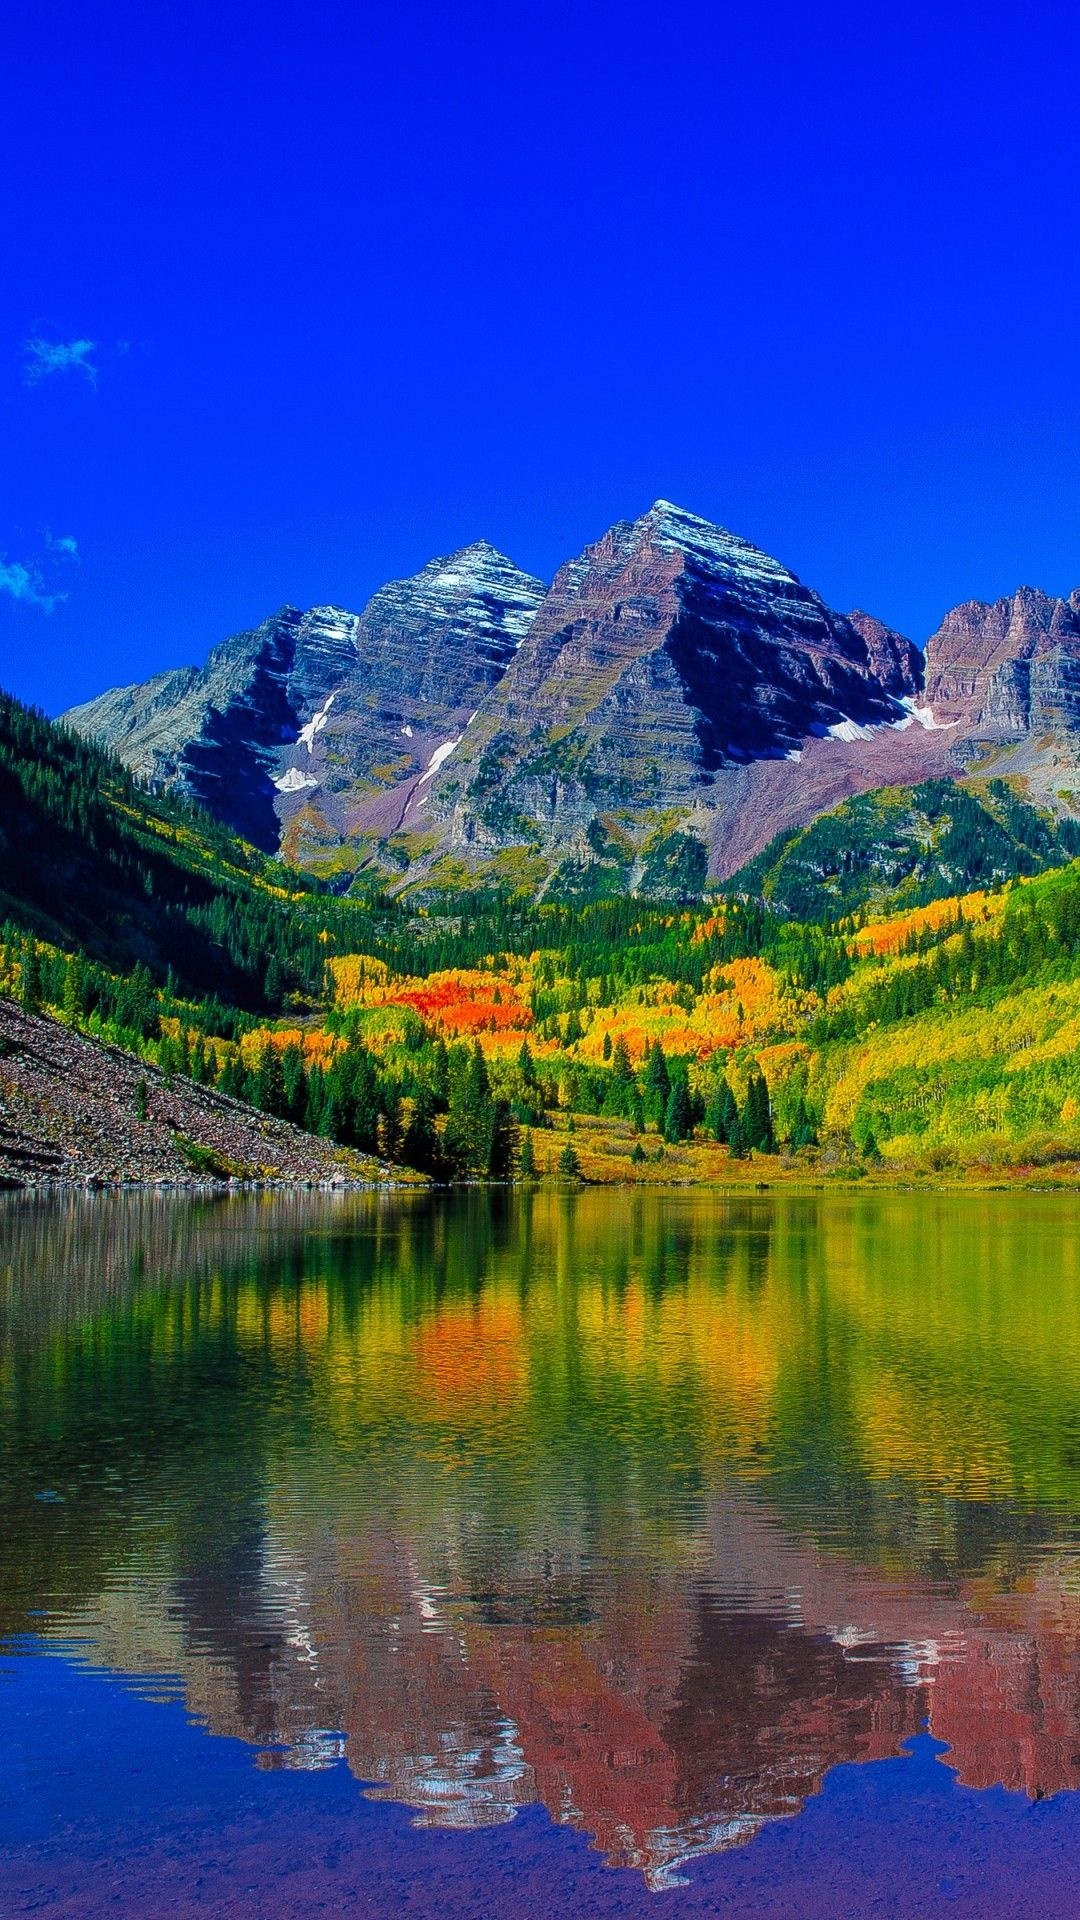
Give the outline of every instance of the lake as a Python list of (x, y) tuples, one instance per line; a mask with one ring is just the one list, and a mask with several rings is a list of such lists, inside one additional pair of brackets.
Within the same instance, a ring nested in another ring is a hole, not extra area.
[(25, 1199), (0, 1203), (0, 1913), (65, 1915), (696, 1916), (797, 1920), (873, 1915), (1076, 1916), (1080, 1862), (1080, 1199), (1067, 1194), (519, 1193)]

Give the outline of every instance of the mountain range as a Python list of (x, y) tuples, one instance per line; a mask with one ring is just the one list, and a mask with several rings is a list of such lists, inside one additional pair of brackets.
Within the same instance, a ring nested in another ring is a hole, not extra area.
[(1065, 814), (1080, 780), (1080, 589), (1062, 600), (1028, 587), (990, 605), (973, 601), (950, 611), (923, 649), (864, 611), (839, 613), (777, 561), (736, 535), (661, 500), (637, 520), (619, 523), (559, 570), (549, 588), (482, 540), (378, 590), (362, 611), (288, 608), (214, 649), (207, 662), (105, 693), (63, 716), (76, 732), (107, 745), (142, 779), (194, 799), (257, 847), (345, 887), (362, 867), (410, 889), (494, 881), (570, 897), (692, 893), (735, 874), (770, 844), (863, 792), (942, 778), (1017, 777), (1038, 806)]

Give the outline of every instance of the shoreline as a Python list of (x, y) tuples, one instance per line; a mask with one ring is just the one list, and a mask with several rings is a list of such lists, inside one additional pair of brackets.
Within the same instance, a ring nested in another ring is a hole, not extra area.
[(50, 1176), (26, 1179), (0, 1173), (0, 1196), (81, 1196), (130, 1193), (168, 1197), (223, 1197), (254, 1194), (295, 1195), (415, 1194), (446, 1196), (474, 1192), (526, 1195), (555, 1194), (565, 1196), (608, 1191), (620, 1194), (711, 1194), (729, 1197), (761, 1197), (779, 1192), (798, 1196), (923, 1194), (1080, 1193), (1080, 1174), (1019, 1173), (1006, 1177), (905, 1173), (894, 1178), (846, 1173), (819, 1175), (774, 1173), (771, 1178), (699, 1179), (675, 1176), (667, 1179), (593, 1179), (465, 1180), (439, 1183), (403, 1168), (399, 1177), (372, 1179), (342, 1177), (323, 1180), (280, 1177), (220, 1180), (177, 1177), (136, 1179), (112, 1179), (96, 1176)]

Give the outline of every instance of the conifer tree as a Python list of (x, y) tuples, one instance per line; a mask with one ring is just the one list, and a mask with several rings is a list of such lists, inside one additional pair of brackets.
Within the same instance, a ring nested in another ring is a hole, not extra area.
[(435, 1120), (435, 1099), (430, 1089), (421, 1088), (415, 1098), (401, 1146), (401, 1158), (405, 1166), (436, 1176), (442, 1169), (442, 1155)]
[(654, 1041), (647, 1055), (645, 1077), (645, 1113), (652, 1124), (662, 1127), (671, 1091), (671, 1081), (665, 1057), (659, 1041)]
[(35, 940), (28, 938), (24, 945), (21, 958), (20, 999), (24, 1012), (33, 1013), (40, 1011), (42, 1001), (43, 981), (41, 961)]
[(683, 1075), (679, 1074), (674, 1078), (666, 1106), (663, 1129), (664, 1140), (670, 1143), (676, 1143), (685, 1139), (691, 1131), (691, 1109), (688, 1085)]
[(800, 1094), (797, 1099), (792, 1114), (789, 1135), (789, 1144), (794, 1150), (816, 1144), (817, 1136), (804, 1097)]
[(747, 1146), (766, 1152), (773, 1152), (775, 1144), (767, 1084), (759, 1069), (753, 1069), (749, 1076), (742, 1120), (743, 1130)]
[(494, 1103), (491, 1132), (491, 1144), (487, 1169), (491, 1177), (497, 1179), (510, 1179), (518, 1153), (519, 1135), (508, 1102), (499, 1100)]
[(281, 1059), (285, 1116), (296, 1124), (302, 1123), (306, 1106), (307, 1090), (302, 1047), (292, 1042), (284, 1051)]
[(276, 1117), (284, 1117), (286, 1100), (281, 1051), (269, 1040), (263, 1047), (259, 1061), (256, 1079), (256, 1103), (262, 1111)]
[(581, 1170), (579, 1158), (572, 1142), (568, 1139), (559, 1156), (558, 1163), (558, 1170), (561, 1176), (574, 1179), (581, 1179)]
[(285, 985), (284, 973), (278, 956), (275, 952), (269, 959), (264, 978), (264, 997), (268, 1006), (277, 1009), (281, 1004), (284, 995)]
[(636, 1085), (633, 1068), (625, 1040), (621, 1034), (616, 1039), (612, 1052), (611, 1067), (613, 1080), (624, 1088), (632, 1088)]
[(402, 1109), (400, 1096), (395, 1086), (385, 1085), (381, 1095), (379, 1125), (379, 1145), (385, 1160), (396, 1162), (401, 1155), (403, 1140)]
[(65, 970), (62, 1000), (63, 1017), (66, 1023), (73, 1027), (79, 1025), (85, 1010), (85, 968), (82, 955), (76, 952), (68, 957)]
[(706, 1131), (719, 1143), (730, 1143), (732, 1128), (738, 1124), (738, 1107), (731, 1087), (725, 1076), (719, 1080), (711, 1095), (706, 1109), (705, 1120)]
[[(243, 1098), (244, 1072), (238, 1053), (231, 1050), (225, 1054), (218, 1080), (218, 1091), (230, 1097), (237, 1099)], [(164, 1072), (165, 1049), (171, 1045), (168, 1041), (162, 1041), (159, 1059)]]
[(450, 1094), (444, 1141), (445, 1148), (454, 1165), (464, 1171), (483, 1174), (489, 1171), (493, 1146), (494, 1108), (486, 1065), (478, 1041), (472, 1050), (450, 1075)]

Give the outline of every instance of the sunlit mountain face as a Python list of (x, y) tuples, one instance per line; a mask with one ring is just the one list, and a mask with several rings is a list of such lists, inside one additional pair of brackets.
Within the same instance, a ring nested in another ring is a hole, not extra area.
[(677, 1883), (695, 1857), (744, 1845), (772, 1821), (796, 1817), (836, 1763), (887, 1759), (924, 1726), (946, 1743), (961, 1782), (1042, 1797), (1080, 1786), (1080, 1202), (1063, 1195), (725, 1197), (540, 1193), (534, 1196), (244, 1198), (186, 1203), (135, 1195), (50, 1205), (12, 1199), (0, 1214), (0, 1629), (9, 1641), (124, 1676), (153, 1699), (181, 1698), (208, 1734), (247, 1741), (260, 1767), (320, 1770), (345, 1760), (361, 1791), (411, 1808), (421, 1828), (491, 1828), (536, 1804), (657, 1890)]

